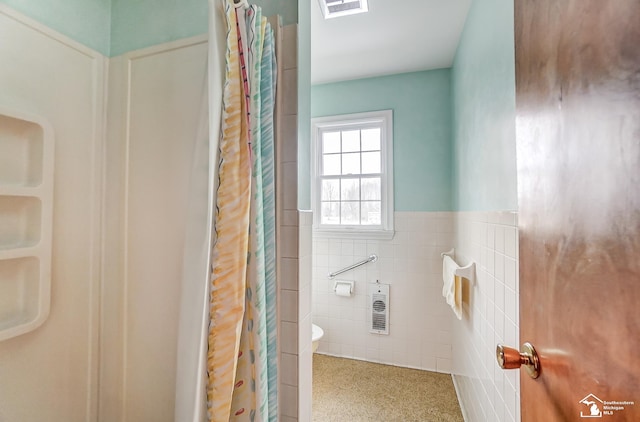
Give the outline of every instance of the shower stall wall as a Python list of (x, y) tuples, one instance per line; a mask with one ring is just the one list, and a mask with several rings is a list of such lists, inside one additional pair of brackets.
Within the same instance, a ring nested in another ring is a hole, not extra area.
[[(101, 203), (103, 134), (105, 120), (106, 80), (107, 58), (0, 4), (0, 106), (8, 112), (39, 116), (50, 123), (55, 139), (52, 205), (52, 224), (48, 228), (38, 216), (45, 212), (46, 201), (39, 197), (46, 182), (51, 182), (51, 174), (42, 173), (42, 163), (37, 154), (29, 156), (30, 163), (24, 164), (25, 176), (21, 181), (13, 177), (14, 195), (4, 196), (0, 210), (0, 232), (23, 231), (21, 244), (35, 250), (44, 244), (43, 230), (51, 229), (51, 272), (42, 266), (45, 257), (28, 256), (15, 265), (24, 267), (11, 273), (25, 276), (46, 276), (51, 289), (50, 313), (36, 329), (0, 341), (0, 422), (45, 420), (56, 422), (79, 422), (96, 420), (98, 384), (102, 216)], [(25, 283), (11, 302), (7, 302), (10, 273), (0, 269), (1, 315), (8, 311), (21, 314), (28, 320), (33, 317), (30, 297), (36, 293)], [(4, 142), (26, 142), (30, 137), (19, 137), (11, 141), (10, 121), (1, 121)], [(39, 149), (17, 144), (12, 153), (5, 149), (4, 154), (13, 154), (24, 148)], [(16, 165), (20, 157), (7, 161)], [(7, 253), (6, 245), (2, 245), (0, 252)], [(2, 175), (11, 166), (3, 166)]]
[[(103, 313), (101, 340), (101, 368), (100, 415), (103, 421), (173, 420), (175, 400), (177, 346), (188, 203), (192, 182), (192, 161), (198, 137), (202, 100), (206, 93), (207, 37), (201, 36), (136, 51), (110, 59), (108, 130), (106, 156), (105, 269), (102, 295)], [(201, 204), (206, 214), (206, 196), (203, 195)], [(198, 177), (207, 179), (206, 167)]]
[[(142, 49), (110, 59), (0, 4), (0, 40), (12, 40), (0, 43), (0, 62), (10, 66), (0, 66), (0, 104), (4, 107), (41, 116), (50, 122), (55, 134), (52, 237), (51, 304), (49, 317), (36, 330), (0, 341), (0, 422), (42, 420), (57, 422), (174, 420), (177, 383), (197, 383), (190, 377), (177, 377), (178, 340), (181, 348), (199, 348), (180, 329), (183, 265), (185, 252), (189, 221), (207, 217), (189, 212), (188, 201), (194, 187), (193, 178), (208, 178), (208, 166), (193, 166), (194, 156), (208, 153), (197, 148), (202, 136), (202, 114), (207, 92), (206, 78), (208, 37), (203, 35)], [(286, 95), (279, 100), (279, 110), (285, 118), (278, 126), (278, 133), (287, 141), (280, 146), (279, 235), (284, 237), (279, 251), (287, 258), (278, 264), (282, 275), (279, 308), (297, 306), (298, 273), (296, 268), (299, 244), (295, 202), (295, 176), (296, 112), (296, 26), (291, 24), (285, 32), (282, 90)], [(298, 352), (310, 348), (310, 341), (298, 341), (298, 315), (280, 311), (281, 347), (281, 407), (283, 420), (296, 420), (309, 400), (299, 400), (298, 363), (310, 369), (310, 358), (298, 361)], [(1, 209), (17, 210), (21, 205), (3, 203)], [(205, 198), (198, 208), (206, 213)]]
[[(195, 37), (142, 50), (111, 59), (109, 98), (105, 227), (105, 279), (102, 296), (104, 309), (120, 311), (106, 313), (103, 321), (100, 400), (101, 420), (136, 421), (140, 420), (169, 421), (174, 420), (200, 422), (204, 403), (198, 399), (198, 360), (202, 345), (196, 341), (202, 331), (203, 301), (197, 301), (199, 287), (183, 286), (183, 275), (199, 277), (188, 267), (202, 261), (199, 252), (206, 236), (185, 236), (204, 229), (207, 209), (204, 196), (187, 206), (192, 189), (205, 190), (201, 183), (209, 169), (193, 163), (202, 152), (202, 96), (206, 91), (207, 37)], [(310, 323), (310, 317), (300, 319), (308, 322), (308, 341), (298, 341), (298, 318), (283, 311), (297, 305), (298, 271), (291, 265), (299, 258), (298, 222), (295, 204), (295, 172), (297, 168), (295, 154), (297, 117), (296, 112), (296, 24), (281, 28), (278, 20), (269, 18), (280, 41), (278, 94), (276, 115), (277, 139), (277, 202), (279, 339), (280, 345), (280, 420), (297, 420), (304, 404), (311, 401), (298, 398), (310, 396), (310, 384), (297, 385), (298, 363), (310, 371)], [(202, 222), (193, 226), (194, 217)], [(298, 361), (299, 350), (304, 353)]]

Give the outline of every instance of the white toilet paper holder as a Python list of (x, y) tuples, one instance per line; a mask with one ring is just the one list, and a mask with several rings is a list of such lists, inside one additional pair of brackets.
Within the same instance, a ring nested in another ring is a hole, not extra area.
[(333, 287), (334, 292), (337, 292), (339, 286), (343, 286), (345, 285), (349, 286), (349, 293), (352, 294), (353, 294), (354, 286), (354, 281), (348, 281), (338, 280), (334, 282), (334, 289)]

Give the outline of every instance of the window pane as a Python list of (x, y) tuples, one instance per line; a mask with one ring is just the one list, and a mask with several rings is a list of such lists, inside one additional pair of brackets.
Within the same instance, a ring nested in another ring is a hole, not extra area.
[(381, 173), (381, 157), (380, 152), (366, 152), (362, 154), (362, 174)]
[(360, 130), (354, 130), (350, 131), (342, 131), (342, 152), (349, 152), (360, 151)]
[(321, 201), (340, 201), (340, 184), (339, 180), (331, 179), (333, 180), (322, 180), (322, 184)]
[(356, 200), (360, 200), (360, 179), (342, 179), (341, 194), (341, 201)]
[(334, 224), (336, 225), (340, 224), (340, 202), (321, 202), (321, 224)]
[(322, 150), (323, 153), (340, 153), (340, 132), (325, 132), (321, 134), (323, 143)]
[(342, 154), (342, 174), (360, 174), (360, 153), (350, 153), (348, 154)]
[(346, 225), (359, 225), (360, 204), (359, 202), (341, 202), (341, 224)]
[(362, 151), (371, 150), (380, 150), (380, 146), (381, 130), (380, 128), (370, 129), (362, 130)]
[[(315, 198), (311, 201), (318, 224), (329, 232), (341, 228), (356, 233), (369, 232), (378, 229), (386, 228), (387, 210), (392, 208), (393, 204), (387, 204), (388, 197), (387, 192), (389, 182), (387, 172), (393, 172), (392, 163), (383, 162), (392, 137), (392, 120), (388, 119), (390, 112), (371, 112), (356, 116), (337, 116), (335, 120), (324, 119), (312, 122), (315, 149), (312, 153), (313, 157), (312, 166), (314, 183), (313, 188)], [(358, 0), (334, 0), (346, 2)]]
[(323, 168), (322, 175), (336, 175), (340, 174), (340, 154), (330, 154), (328, 155), (323, 155)]
[(381, 201), (364, 201), (361, 204), (362, 210), (361, 225), (381, 225)]
[(381, 178), (363, 178), (361, 181), (362, 196), (362, 200), (381, 200)]

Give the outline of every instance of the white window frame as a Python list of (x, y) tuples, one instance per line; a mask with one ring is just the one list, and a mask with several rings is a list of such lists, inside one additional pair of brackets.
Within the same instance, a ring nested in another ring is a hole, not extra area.
[[(311, 202), (313, 213), (313, 222), (314, 235), (321, 237), (345, 237), (359, 239), (380, 239), (385, 240), (392, 239), (394, 235), (394, 205), (393, 182), (393, 110), (383, 110), (379, 111), (320, 117), (311, 119), (312, 137), (311, 164)], [(330, 129), (344, 130), (350, 127), (357, 128), (373, 124), (380, 124), (381, 130), (381, 224), (376, 226), (358, 225), (323, 225), (320, 218), (321, 202), (321, 179), (320, 174), (322, 155), (321, 133)]]

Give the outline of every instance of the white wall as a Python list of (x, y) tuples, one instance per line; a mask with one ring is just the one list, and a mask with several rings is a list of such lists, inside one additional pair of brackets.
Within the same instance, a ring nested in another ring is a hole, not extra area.
[(519, 306), (517, 213), (511, 212), (458, 212), (456, 216), (456, 258), (459, 264), (464, 265), (471, 261), (476, 262), (477, 283), (469, 288), (469, 303), (465, 304), (463, 321), (455, 321), (453, 325), (453, 371), (455, 384), (467, 422), (504, 421), (520, 421), (519, 370), (507, 371), (500, 369), (496, 362), (495, 353), (496, 343), (502, 343), (511, 347), (519, 347)]
[[(313, 321), (326, 332), (318, 348), (320, 353), (448, 373), (451, 368), (451, 323), (453, 314), (442, 296), (442, 263), (440, 253), (450, 250), (453, 243), (453, 212), (395, 212), (395, 234), (393, 240), (357, 240), (338, 238), (313, 238)], [(390, 285), (390, 335), (369, 334), (367, 324), (368, 314), (367, 283), (377, 281)], [(340, 275), (335, 279), (355, 281), (355, 293), (351, 298), (340, 297), (334, 294), (332, 281), (328, 279), (327, 274), (366, 258), (371, 254), (378, 255), (379, 260)]]
[(22, 421), (81, 422), (95, 419), (97, 413), (98, 351), (100, 276), (101, 202), (103, 131), (107, 60), (99, 54), (13, 11), (0, 4), (0, 103), (5, 107), (37, 114), (52, 123), (55, 140), (55, 160), (53, 224), (53, 241), (50, 315), (43, 325), (31, 332), (0, 342), (0, 422)]
[(203, 96), (207, 96), (206, 85), (207, 47), (206, 37), (197, 37), (129, 53), (111, 60), (108, 150), (106, 261), (109, 270), (105, 277), (104, 306), (109, 312), (105, 315), (103, 345), (103, 373), (101, 421), (173, 421), (174, 410), (176, 354), (183, 259), (191, 169)]

